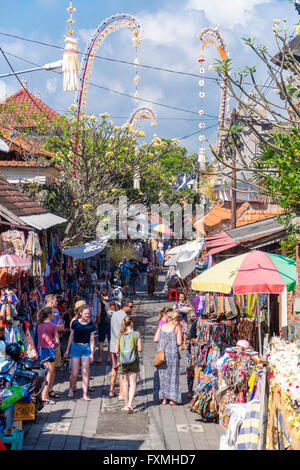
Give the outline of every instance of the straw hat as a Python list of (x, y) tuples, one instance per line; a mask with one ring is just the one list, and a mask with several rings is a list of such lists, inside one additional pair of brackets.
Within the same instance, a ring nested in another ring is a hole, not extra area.
[(246, 349), (250, 348), (250, 345), (248, 341), (246, 340), (240, 340), (237, 342), (237, 346), (242, 347), (240, 348)]

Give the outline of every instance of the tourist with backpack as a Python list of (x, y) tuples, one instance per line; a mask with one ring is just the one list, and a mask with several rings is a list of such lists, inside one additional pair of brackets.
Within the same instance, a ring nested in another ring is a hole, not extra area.
[[(110, 348), (112, 363), (112, 367), (110, 375), (110, 386), (109, 397), (113, 397), (117, 396), (115, 390), (115, 386), (117, 378), (119, 367), (117, 356), (116, 341), (120, 332), (121, 327), (123, 319), (132, 312), (133, 305), (131, 301), (124, 301), (124, 299), (121, 303), (120, 309), (116, 311), (112, 314), (111, 321), (110, 338)], [(123, 399), (122, 380), (122, 374), (120, 377), (120, 381), (119, 400)]]
[(132, 405), (136, 392), (137, 376), (139, 372), (139, 359), (138, 355), (142, 350), (142, 344), (139, 332), (133, 330), (134, 324), (133, 320), (131, 316), (126, 316), (122, 322), (121, 329), (116, 341), (116, 349), (118, 352), (118, 360), (121, 376), (122, 374), (123, 396), (126, 405), (121, 409), (129, 413), (134, 412)]

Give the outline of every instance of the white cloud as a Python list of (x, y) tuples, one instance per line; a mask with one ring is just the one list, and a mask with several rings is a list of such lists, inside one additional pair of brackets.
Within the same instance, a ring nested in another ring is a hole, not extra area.
[(229, 28), (231, 29), (238, 25), (245, 26), (255, 18), (258, 19), (256, 13), (255, 8), (259, 5), (271, 3), (271, 0), (236, 0), (232, 1), (220, 0), (211, 0), (204, 2), (201, 0), (188, 0), (185, 9), (189, 11), (203, 11), (206, 17), (210, 23), (218, 25), (223, 28)]
[(46, 87), (47, 91), (51, 94), (56, 92), (57, 90), (58, 81), (57, 77), (52, 77), (54, 78), (47, 79), (46, 83)]
[(0, 81), (0, 102), (4, 100), (8, 97), (17, 92), (19, 88), (16, 85), (15, 87), (7, 84), (5, 81)]

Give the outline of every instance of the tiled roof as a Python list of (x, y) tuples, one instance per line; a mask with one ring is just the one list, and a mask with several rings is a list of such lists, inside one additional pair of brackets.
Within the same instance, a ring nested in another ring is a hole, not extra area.
[(0, 204), (17, 216), (19, 217), (22, 216), (40, 214), (46, 213), (48, 212), (37, 203), (33, 201), (26, 195), (21, 192), (12, 185), (5, 180), (0, 177)]
[[(6, 160), (0, 160), (0, 167), (21, 167), (40, 168), (45, 168), (51, 166), (53, 166), (46, 162), (22, 161), (10, 160), (12, 161)], [(60, 169), (60, 165), (55, 164), (53, 168)]]
[(237, 226), (242, 226), (250, 223), (259, 221), (274, 217), (283, 213), (283, 209), (275, 206), (270, 208), (270, 207), (266, 209), (250, 209), (244, 214), (243, 214), (241, 218), (237, 220)]
[[(238, 227), (251, 223), (270, 218), (283, 213), (282, 209), (276, 206), (271, 206), (264, 208), (257, 209), (253, 209), (249, 203), (246, 202), (237, 209), (236, 214), (237, 218), (236, 225)], [(230, 207), (229, 209), (217, 203), (205, 216), (204, 223), (206, 228), (209, 229), (222, 223), (228, 223), (231, 219), (232, 216)], [(194, 228), (197, 228), (197, 225), (201, 222), (197, 222), (194, 224)]]
[(14, 137), (11, 144), (10, 130), (12, 130), (8, 128), (0, 127), (1, 137), (10, 147), (10, 152), (14, 152), (22, 157), (23, 157), (26, 152), (34, 156), (43, 156), (47, 158), (52, 158), (52, 154), (48, 151), (43, 149), (37, 145), (37, 143), (30, 139), (26, 137), (26, 139), (18, 135)]
[[(17, 92), (6, 99), (6, 103), (12, 103), (22, 106), (26, 104), (26, 114), (30, 116), (31, 115), (36, 115), (40, 114), (42, 109), (43, 114), (48, 118), (53, 119), (60, 116), (59, 114), (47, 105), (39, 98), (35, 96), (26, 89), (23, 88)], [(34, 125), (34, 120), (30, 121), (30, 120), (24, 124), (28, 125)]]
[[(212, 227), (219, 224), (220, 223), (226, 221), (231, 220), (231, 209), (223, 206), (219, 204), (216, 204), (205, 216), (204, 222), (206, 227)], [(241, 207), (237, 209), (237, 217), (240, 217), (247, 209), (249, 205), (246, 201)], [(197, 221), (194, 225), (195, 229), (197, 225)]]

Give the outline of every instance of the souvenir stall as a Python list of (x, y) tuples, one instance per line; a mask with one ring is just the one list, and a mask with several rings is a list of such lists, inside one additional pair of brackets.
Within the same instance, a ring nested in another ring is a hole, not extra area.
[[(257, 448), (261, 410), (260, 406), (265, 390), (262, 384), (262, 335), (264, 328), (268, 328), (270, 311), (263, 318), (262, 313), (266, 304), (266, 294), (271, 293), (280, 293), (286, 289), (293, 290), (296, 276), (290, 269), (291, 262), (288, 258), (280, 257), (280, 272), (276, 267), (277, 255), (272, 255), (272, 263), (267, 253), (253, 252), (228, 259), (196, 277), (192, 282), (192, 288), (202, 294), (197, 306), (199, 315), (197, 338), (192, 345), (192, 360), (196, 371), (197, 385), (190, 407), (192, 411), (197, 412), (204, 421), (216, 421), (227, 428), (227, 433), (221, 444), (222, 448), (238, 448), (242, 449)], [(249, 412), (255, 415), (258, 423), (257, 432), (251, 435), (245, 429)], [(235, 439), (232, 438), (233, 429), (231, 423), (240, 423), (234, 431)]]
[(43, 293), (38, 289), (42, 284), (41, 280), (42, 274), (40, 260), (41, 253), (40, 248), (39, 239), (36, 233), (31, 231), (10, 230), (0, 233), (0, 239), (1, 250), (0, 263), (1, 276), (0, 283), (0, 337), (5, 343), (16, 342), (21, 342), (24, 355), (36, 359), (37, 355), (33, 340), (33, 332), (37, 302), (41, 300)]

